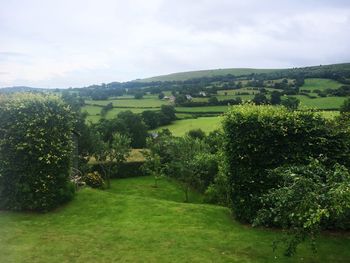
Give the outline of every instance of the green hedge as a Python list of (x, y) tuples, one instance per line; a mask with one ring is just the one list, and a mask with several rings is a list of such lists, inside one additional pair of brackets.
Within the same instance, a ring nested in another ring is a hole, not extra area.
[(11, 96), (2, 98), (0, 102), (0, 209), (48, 211), (73, 198), (74, 188), (69, 181), (72, 152), (72, 136), (73, 118), (68, 107), (58, 97), (35, 94), (15, 94)]
[(238, 106), (226, 113), (223, 123), (225, 138), (225, 150), (228, 170), (230, 198), (233, 210), (237, 218), (243, 221), (250, 222), (254, 219), (257, 211), (261, 208), (260, 199), (261, 195), (277, 185), (277, 181), (268, 177), (267, 170), (287, 164), (306, 164), (310, 157), (316, 158), (323, 157), (330, 166), (336, 162), (349, 166), (349, 149), (350, 145), (349, 132), (338, 127), (335, 123), (326, 120), (316, 113), (309, 111), (302, 112), (290, 111), (283, 107), (269, 106), (242, 105)]
[[(112, 167), (111, 178), (124, 178), (142, 176), (145, 174), (142, 170), (142, 166), (145, 162), (126, 162), (122, 164), (121, 164), (120, 168), (116, 169), (113, 164)], [(100, 165), (98, 164), (94, 164), (90, 167), (92, 171), (97, 171), (103, 175), (103, 171)]]

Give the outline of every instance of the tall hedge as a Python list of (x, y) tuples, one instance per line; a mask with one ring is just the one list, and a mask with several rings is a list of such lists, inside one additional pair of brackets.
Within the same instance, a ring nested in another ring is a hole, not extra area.
[(72, 198), (75, 190), (69, 182), (69, 176), (71, 165), (73, 118), (69, 108), (58, 98), (54, 96), (35, 94), (17, 94), (0, 99), (0, 209), (46, 211), (54, 208)]
[(241, 221), (250, 222), (254, 219), (257, 211), (261, 208), (260, 197), (270, 189), (276, 187), (278, 178), (269, 178), (267, 170), (287, 164), (306, 164), (310, 157), (325, 158), (330, 165), (336, 162), (349, 166), (349, 131), (339, 128), (335, 123), (326, 120), (316, 113), (309, 111), (302, 112), (296, 111), (290, 111), (283, 107), (269, 106), (241, 105), (234, 108), (226, 114), (223, 123), (225, 138), (225, 150), (228, 170), (230, 198), (235, 216)]

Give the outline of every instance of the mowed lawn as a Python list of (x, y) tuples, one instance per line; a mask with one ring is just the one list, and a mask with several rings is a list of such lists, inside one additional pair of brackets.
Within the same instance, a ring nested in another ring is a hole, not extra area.
[(338, 88), (344, 84), (342, 84), (334, 80), (329, 79), (315, 78), (308, 78), (310, 79), (305, 79), (305, 81), (304, 85), (299, 89), (304, 90), (311, 90), (309, 91), (316, 90), (334, 89)]
[(193, 129), (200, 129), (207, 133), (207, 134), (212, 131), (220, 128), (221, 126), (222, 117), (220, 116), (216, 116), (214, 117), (202, 117), (195, 119), (187, 119), (174, 121), (171, 125), (162, 126), (154, 130), (155, 131), (159, 131), (163, 129), (169, 129), (175, 137), (176, 136), (183, 136), (189, 131)]
[(55, 211), (45, 214), (0, 212), (0, 263), (19, 262), (42, 263), (81, 262), (87, 263), (112, 262), (251, 262), (257, 263), (262, 262), (350, 262), (350, 237), (345, 235), (324, 234), (318, 242), (318, 254), (309, 251), (309, 244), (304, 244), (294, 258), (285, 258), (280, 249), (273, 253), (271, 244), (277, 238), (282, 236), (279, 230), (255, 229), (234, 221), (228, 208), (212, 205), (202, 204), (199, 194), (192, 193), (189, 200), (195, 203), (183, 203), (183, 194), (177, 184), (163, 179), (157, 188), (153, 188), (153, 177), (140, 177), (136, 178), (113, 180), (111, 190), (105, 191), (87, 188), (78, 192), (74, 201)]

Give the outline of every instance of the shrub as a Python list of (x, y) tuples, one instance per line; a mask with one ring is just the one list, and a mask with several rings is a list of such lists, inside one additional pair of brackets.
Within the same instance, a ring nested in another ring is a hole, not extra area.
[(52, 209), (69, 200), (73, 197), (74, 189), (69, 180), (73, 147), (72, 138), (73, 117), (68, 106), (64, 105), (62, 100), (54, 96), (35, 94), (15, 94), (4, 99), (0, 104), (0, 208), (14, 210), (27, 210), (46, 211)]
[(230, 197), (235, 215), (239, 220), (250, 222), (255, 217), (256, 213), (261, 207), (259, 198), (270, 189), (275, 187), (277, 182), (267, 177), (267, 169), (272, 169), (287, 164), (303, 164), (311, 157), (318, 158), (321, 154), (325, 157), (327, 165), (332, 165), (336, 162), (342, 164), (349, 165), (349, 131), (339, 128), (335, 123), (327, 121), (318, 114), (308, 111), (304, 112), (290, 111), (284, 107), (244, 105), (236, 107), (227, 113), (223, 122), (223, 126), (225, 137), (225, 151), (227, 162), (229, 180)]
[(84, 176), (84, 180), (87, 185), (93, 188), (102, 188), (104, 185), (104, 181), (102, 177), (99, 172), (95, 171), (93, 172), (88, 173)]
[(285, 253), (289, 256), (295, 253), (298, 244), (309, 237), (314, 241), (318, 233), (323, 229), (337, 227), (349, 228), (349, 222), (347, 219), (350, 209), (350, 175), (348, 169), (338, 164), (329, 169), (317, 160), (312, 160), (310, 164), (306, 165), (295, 165), (277, 168), (269, 172), (270, 179), (279, 181), (277, 188), (272, 189), (262, 197), (263, 208), (259, 210), (258, 216), (255, 220), (255, 224), (260, 225), (275, 225), (280, 226), (286, 229), (290, 232)]

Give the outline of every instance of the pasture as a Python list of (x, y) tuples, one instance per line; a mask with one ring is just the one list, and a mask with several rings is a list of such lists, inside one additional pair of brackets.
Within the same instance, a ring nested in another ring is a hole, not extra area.
[(350, 240), (345, 236), (328, 234), (323, 236), (318, 242), (318, 254), (312, 254), (308, 248), (308, 243), (302, 245), (295, 258), (287, 258), (281, 255), (281, 250), (273, 251), (271, 245), (275, 238), (281, 236), (277, 230), (256, 229), (240, 224), (233, 220), (229, 209), (214, 205), (201, 204), (201, 195), (194, 192), (190, 193), (190, 203), (183, 203), (183, 193), (176, 183), (164, 179), (160, 181), (158, 188), (153, 187), (153, 177), (139, 177), (135, 178), (113, 180), (109, 190), (105, 191), (86, 188), (78, 192), (74, 200), (65, 206), (47, 214), (0, 212), (0, 254), (2, 263), (19, 262), (85, 262), (231, 262), (347, 262), (350, 257)]
[(296, 95), (292, 97), (294, 97), (298, 98), (300, 100), (300, 104), (299, 108), (305, 107), (319, 109), (323, 110), (324, 109), (339, 109), (340, 107), (347, 98), (345, 97), (320, 97), (312, 99), (308, 98), (307, 96), (301, 95)]
[(86, 100), (85, 103), (89, 105), (97, 105), (104, 106), (110, 103), (112, 103), (114, 107), (127, 107), (144, 108), (148, 108), (152, 107), (154, 108), (159, 107), (162, 105), (169, 105), (170, 103), (169, 101), (165, 100), (161, 100), (157, 98), (153, 97), (149, 97), (151, 98), (135, 99), (123, 99), (95, 100)]
[(342, 84), (334, 80), (329, 79), (315, 78), (307, 78), (309, 79), (305, 79), (305, 84), (299, 89), (302, 90), (311, 90), (309, 91), (317, 90), (334, 89), (338, 88), (343, 85)]
[(172, 133), (173, 135), (178, 136), (183, 136), (189, 131), (193, 129), (201, 129), (207, 134), (212, 131), (220, 128), (221, 127), (221, 123), (222, 117), (218, 116), (220, 117), (202, 117), (195, 119), (187, 119), (174, 121), (171, 125), (162, 126), (154, 130), (155, 131), (159, 131), (163, 129), (169, 129)]

